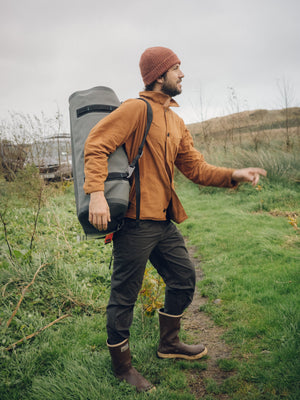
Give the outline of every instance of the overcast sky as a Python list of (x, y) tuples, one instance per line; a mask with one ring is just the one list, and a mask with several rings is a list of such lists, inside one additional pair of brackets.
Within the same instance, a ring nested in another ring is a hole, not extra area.
[(292, 89), (293, 105), (299, 106), (300, 96), (300, 0), (147, 0), (0, 0), (1, 9), (0, 16), (0, 119), (6, 119), (9, 111), (39, 115), (42, 111), (51, 117), (58, 109), (64, 114), (66, 131), (69, 129), (68, 98), (73, 92), (100, 85), (111, 87), (121, 100), (137, 96), (143, 85), (138, 65), (141, 53), (148, 47), (163, 46), (171, 48), (180, 58), (185, 76), (183, 83), (183, 93), (175, 99), (181, 106), (178, 112), (187, 123), (215, 116), (228, 114), (230, 110), (229, 99), (231, 86), (237, 95), (240, 109), (281, 108), (281, 99), (278, 88), (278, 82), (286, 81)]

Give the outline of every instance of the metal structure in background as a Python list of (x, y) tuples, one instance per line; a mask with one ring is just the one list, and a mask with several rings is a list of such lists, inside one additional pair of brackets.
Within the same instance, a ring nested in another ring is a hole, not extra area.
[(35, 142), (28, 147), (26, 162), (26, 164), (33, 164), (39, 168), (40, 176), (46, 180), (67, 180), (72, 178), (72, 162), (71, 139), (70, 134), (61, 134), (52, 136), (39, 141)]
[(0, 141), (0, 165), (1, 171), (6, 180), (14, 180), (15, 175), (18, 171), (23, 169), (28, 165), (35, 165), (39, 170), (41, 177), (46, 180), (67, 180), (72, 179), (72, 161), (71, 138), (70, 134), (59, 134), (28, 144), (15, 144), (11, 141), (5, 140)]

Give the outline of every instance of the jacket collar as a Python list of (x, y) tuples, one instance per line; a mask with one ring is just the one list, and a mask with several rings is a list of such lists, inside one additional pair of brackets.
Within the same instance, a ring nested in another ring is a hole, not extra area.
[(166, 108), (171, 107), (179, 107), (178, 103), (172, 98), (165, 94), (160, 92), (150, 91), (143, 91), (139, 93), (140, 96), (153, 101), (162, 105)]

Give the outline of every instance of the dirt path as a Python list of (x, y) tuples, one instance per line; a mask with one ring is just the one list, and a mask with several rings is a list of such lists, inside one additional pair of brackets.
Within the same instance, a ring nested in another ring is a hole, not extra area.
[[(233, 373), (229, 372), (225, 372), (220, 370), (217, 363), (219, 359), (227, 358), (231, 358), (231, 349), (227, 346), (222, 338), (221, 338), (225, 330), (220, 327), (216, 326), (212, 320), (203, 312), (199, 311), (200, 307), (207, 302), (207, 299), (203, 298), (199, 292), (199, 289), (196, 289), (193, 301), (185, 313), (182, 320), (182, 325), (188, 336), (190, 343), (202, 343), (208, 348), (208, 358), (204, 361), (207, 365), (207, 369), (204, 371), (195, 370), (190, 372), (188, 376), (188, 380), (190, 388), (196, 399), (200, 399), (207, 394), (204, 383), (205, 379), (212, 379), (219, 384), (221, 383)], [(195, 258), (193, 248), (189, 248), (190, 254), (194, 261), (197, 281), (203, 279), (203, 273), (200, 268), (199, 265), (200, 260)], [(230, 398), (226, 395), (219, 394), (214, 398), (224, 400)]]

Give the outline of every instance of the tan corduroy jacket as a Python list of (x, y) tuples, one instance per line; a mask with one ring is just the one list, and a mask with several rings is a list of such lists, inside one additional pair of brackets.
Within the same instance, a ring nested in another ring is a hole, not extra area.
[[(164, 220), (169, 217), (179, 224), (188, 217), (174, 190), (174, 164), (187, 177), (197, 184), (208, 186), (232, 187), (236, 184), (231, 180), (233, 169), (216, 167), (206, 163), (201, 153), (194, 148), (192, 138), (182, 119), (169, 108), (173, 106), (178, 106), (174, 100), (159, 92), (150, 92), (146, 91), (140, 93), (140, 97), (147, 99), (153, 109), (153, 120), (146, 141), (142, 157), (139, 161), (140, 169), (141, 203), (140, 220)], [(99, 122), (90, 132), (85, 145), (85, 180), (84, 189), (86, 193), (104, 190), (104, 182), (107, 176), (107, 158), (118, 147), (124, 144), (130, 163), (136, 155), (143, 136), (146, 122), (146, 104), (138, 99), (131, 99), (124, 102), (121, 106)], [(126, 216), (133, 219), (136, 215), (135, 196), (135, 184), (133, 179), (130, 194), (130, 205)]]

